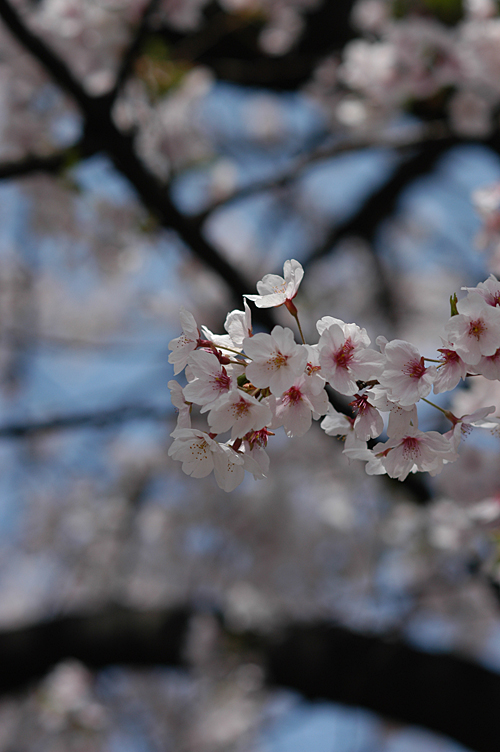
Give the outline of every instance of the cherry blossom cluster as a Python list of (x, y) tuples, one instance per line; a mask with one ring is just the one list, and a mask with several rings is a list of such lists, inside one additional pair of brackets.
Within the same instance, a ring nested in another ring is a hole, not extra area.
[(346, 127), (375, 127), (381, 120), (389, 122), (402, 109), (412, 109), (417, 103), (424, 104), (425, 113), (446, 118), (453, 131), (463, 136), (483, 138), (495, 128), (495, 113), (499, 102), (500, 38), (500, 21), (497, 4), (492, 0), (466, 0), (462, 3), (433, 4), (433, 14), (428, 4), (406, 4), (409, 12), (401, 13), (403, 4), (384, 0), (358, 0), (353, 9), (352, 22), (360, 34), (344, 47), (340, 61), (335, 56), (322, 62), (317, 72), (314, 90), (329, 110), (328, 99), (332, 100), (332, 91), (321, 93), (322, 83), (325, 88), (334, 81), (335, 119)]
[[(218, 485), (227, 492), (240, 485), (247, 470), (258, 480), (267, 475), (270, 460), (265, 450), (269, 439), (281, 426), (289, 437), (303, 436), (318, 418), (326, 434), (343, 438), (346, 458), (365, 461), (367, 474), (385, 474), (403, 481), (410, 472), (425, 471), (432, 475), (438, 474), (446, 463), (455, 462), (462, 437), (474, 427), (482, 427), (500, 436), (500, 418), (492, 417), (493, 405), (459, 417), (428, 400), (432, 389), (436, 395), (453, 389), (469, 375), (481, 375), (490, 380), (500, 380), (500, 282), (492, 275), (474, 288), (464, 288), (466, 295), (459, 301), (456, 295), (451, 298), (451, 314), (435, 358), (425, 358), (413, 344), (403, 340), (377, 337), (375, 350), (365, 329), (327, 315), (317, 321), (318, 343), (306, 345), (294, 300), (303, 276), (303, 268), (297, 260), (286, 260), (282, 276), (269, 274), (257, 283), (258, 294), (245, 295), (244, 310), (230, 311), (225, 322), (225, 334), (218, 335), (197, 324), (191, 312), (181, 309), (182, 334), (170, 342), (170, 360), (176, 375), (185, 370), (186, 387), (174, 380), (169, 382), (173, 403), (179, 412), (169, 456), (181, 462), (184, 473), (201, 479), (213, 471)], [(276, 325), (270, 333), (253, 333), (248, 299), (260, 308), (285, 306), (296, 321), (302, 342), (297, 343), (292, 329)], [(417, 403), (422, 399), (444, 413), (451, 425), (446, 434), (418, 429)], [(350, 398), (351, 415), (340, 413), (331, 405), (325, 386)], [(207, 414), (208, 431), (190, 425), (194, 404)], [(386, 441), (373, 442), (383, 434)]]

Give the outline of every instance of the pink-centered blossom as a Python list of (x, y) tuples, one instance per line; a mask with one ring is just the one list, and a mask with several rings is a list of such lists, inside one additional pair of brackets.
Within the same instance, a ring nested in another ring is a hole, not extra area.
[(465, 379), (468, 371), (468, 366), (456, 351), (449, 345), (438, 350), (441, 354), (441, 363), (437, 368), (437, 374), (433, 384), (433, 389), (435, 394), (440, 393), (454, 389), (462, 379)]
[(311, 385), (311, 377), (304, 375), (295, 380), (294, 384), (279, 397), (275, 397), (271, 406), (274, 414), (273, 429), (283, 425), (287, 436), (302, 436), (310, 429), (313, 416), (316, 420), (327, 412), (329, 404), (328, 398), (324, 388), (318, 395), (314, 390), (314, 383)]
[(296, 295), (304, 273), (302, 265), (297, 261), (293, 259), (285, 261), (283, 269), (283, 277), (273, 274), (267, 274), (257, 284), (258, 295), (252, 294), (246, 294), (244, 297), (254, 302), (257, 307), (261, 308), (274, 307), (279, 306), (293, 299)]
[(405, 341), (396, 339), (387, 343), (384, 350), (386, 362), (383, 372), (379, 377), (380, 384), (387, 390), (389, 399), (403, 406), (411, 406), (430, 393), (436, 374), (436, 367), (426, 367), (423, 359), (416, 347)]
[(382, 433), (384, 426), (384, 421), (378, 410), (370, 403), (370, 396), (368, 392), (363, 394), (356, 394), (354, 399), (350, 404), (357, 413), (354, 423), (354, 430), (357, 437), (365, 441), (378, 436)]
[(273, 414), (265, 401), (260, 402), (252, 396), (247, 394), (239, 389), (234, 389), (219, 399), (212, 407), (208, 416), (208, 422), (213, 432), (217, 434), (222, 433), (231, 429), (231, 439), (241, 438), (251, 431), (258, 431), (271, 423)]
[(488, 407), (480, 408), (472, 413), (464, 415), (457, 419), (452, 413), (447, 413), (454, 424), (453, 428), (444, 435), (452, 441), (455, 449), (459, 446), (461, 440), (467, 437), (472, 432), (473, 428), (482, 428), (488, 430), (494, 435), (499, 435), (500, 427), (500, 419), (495, 417), (489, 417), (495, 410), (495, 406), (486, 406)]
[(184, 387), (183, 391), (185, 400), (199, 405), (206, 406), (211, 404), (224, 394), (228, 393), (233, 387), (233, 382), (226, 369), (220, 362), (215, 354), (202, 350), (197, 350), (190, 355), (188, 362), (190, 369), (190, 374), (195, 377)]
[(176, 430), (174, 440), (168, 451), (168, 455), (175, 460), (182, 462), (182, 471), (194, 478), (204, 478), (212, 472), (214, 465), (213, 457), (215, 451), (218, 451), (218, 444), (207, 433), (197, 429), (185, 429)]
[(500, 281), (491, 273), (489, 277), (485, 282), (480, 282), (475, 288), (467, 287), (461, 288), (471, 293), (478, 293), (487, 305), (494, 307), (500, 306)]
[(483, 296), (474, 290), (467, 297), (459, 301), (457, 305), (458, 315), (452, 316), (445, 326), (448, 338), (453, 348), (468, 365), (476, 365), (480, 360), (482, 356), (491, 356), (496, 352), (500, 338), (500, 308), (486, 304)]
[(410, 428), (404, 436), (390, 439), (384, 444), (377, 444), (373, 450), (374, 454), (379, 457), (389, 476), (403, 481), (410, 472), (421, 471), (426, 471), (433, 475), (439, 472), (445, 460), (449, 462), (456, 460), (458, 456), (452, 443), (448, 438), (435, 431), (423, 432), (416, 428)]
[[(354, 395), (359, 389), (357, 381), (369, 381), (373, 379), (377, 379), (381, 372), (384, 360), (383, 355), (369, 348), (370, 340), (365, 330), (354, 324), (336, 323), (329, 323), (326, 318), (317, 323), (321, 335), (318, 344), (321, 373), (334, 389), (345, 395)], [(325, 322), (327, 326), (323, 328)]]
[(263, 388), (268, 387), (273, 394), (279, 395), (291, 387), (297, 377), (303, 373), (306, 365), (308, 354), (305, 346), (295, 344), (293, 332), (288, 328), (275, 326), (270, 334), (260, 333), (247, 338), (243, 341), (244, 351), (251, 361), (246, 368), (246, 376), (256, 387)]

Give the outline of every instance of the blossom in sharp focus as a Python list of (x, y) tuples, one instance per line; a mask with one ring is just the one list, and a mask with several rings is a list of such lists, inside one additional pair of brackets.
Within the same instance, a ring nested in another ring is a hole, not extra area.
[(369, 402), (370, 394), (356, 394), (354, 400), (350, 404), (357, 413), (354, 423), (354, 430), (357, 437), (365, 441), (378, 436), (382, 433), (384, 426), (384, 421), (378, 410)]
[(385, 444), (377, 444), (373, 450), (374, 454), (379, 457), (389, 476), (403, 481), (410, 472), (421, 471), (426, 471), (433, 475), (439, 472), (442, 468), (444, 461), (452, 462), (458, 458), (453, 444), (450, 439), (435, 431), (423, 432), (412, 426), (403, 437), (389, 439)]
[(191, 353), (196, 349), (200, 334), (199, 330), (193, 315), (183, 307), (180, 310), (180, 317), (183, 333), (178, 337), (171, 340), (168, 345), (169, 349), (172, 350), (167, 361), (174, 365), (174, 374), (176, 375), (184, 369)]
[(227, 444), (216, 444), (217, 448), (213, 453), (214, 473), (215, 480), (220, 488), (226, 492), (230, 492), (243, 482), (245, 472), (243, 455), (237, 452)]
[(251, 431), (258, 431), (271, 423), (272, 413), (266, 402), (261, 402), (238, 389), (234, 389), (222, 397), (213, 406), (208, 415), (208, 422), (213, 432), (219, 434), (231, 429), (231, 439), (241, 438)]
[(251, 311), (246, 300), (244, 300), (244, 311), (235, 310), (227, 314), (224, 326), (234, 347), (238, 349), (242, 348), (243, 340), (247, 337), (252, 337)]
[(188, 362), (191, 374), (195, 377), (183, 390), (185, 399), (189, 402), (204, 406), (209, 405), (223, 395), (230, 391), (233, 385), (232, 379), (228, 374), (226, 369), (214, 354), (203, 350), (197, 350), (190, 355)]
[(367, 447), (366, 441), (359, 439), (354, 430), (354, 419), (340, 413), (329, 403), (327, 413), (320, 425), (327, 435), (344, 437), (345, 441), (344, 453), (348, 455), (349, 450), (365, 450)]
[(295, 344), (293, 332), (288, 328), (284, 328), (278, 325), (273, 328), (271, 334), (259, 333), (244, 340), (243, 344), (246, 355), (252, 359), (246, 368), (246, 376), (256, 387), (263, 388), (269, 387), (272, 393), (278, 396), (291, 387), (297, 377), (303, 373), (306, 366), (308, 354), (305, 346)]
[(261, 308), (274, 307), (279, 306), (293, 299), (296, 295), (304, 273), (302, 266), (298, 261), (293, 259), (285, 261), (283, 269), (284, 277), (273, 274), (267, 274), (257, 284), (258, 295), (250, 294), (246, 294), (244, 297), (254, 302), (257, 307)]
[(333, 323), (323, 330), (318, 344), (321, 373), (334, 389), (345, 395), (353, 395), (359, 390), (357, 380), (366, 381), (378, 378), (382, 370), (384, 359), (382, 354), (368, 348), (370, 340), (365, 330), (354, 324), (341, 324)]
[(324, 389), (317, 395), (313, 390), (314, 384), (310, 385), (311, 377), (304, 375), (295, 380), (294, 384), (279, 397), (275, 398), (274, 404), (271, 404), (274, 415), (273, 428), (283, 426), (288, 437), (302, 436), (310, 429), (313, 416), (316, 420), (327, 412), (329, 403), (327, 395)]
[(472, 413), (464, 415), (458, 418), (449, 413), (448, 414), (454, 424), (453, 428), (445, 434), (452, 442), (455, 449), (457, 449), (462, 439), (466, 437), (472, 432), (473, 428), (482, 428), (488, 430), (495, 435), (499, 435), (500, 425), (500, 419), (495, 417), (486, 418), (495, 410), (495, 406), (489, 406), (480, 408)]
[(471, 293), (478, 293), (484, 300), (486, 304), (493, 307), (500, 306), (500, 283), (494, 275), (490, 274), (489, 278), (484, 282), (479, 283), (475, 288), (467, 287), (461, 288)]
[(456, 387), (460, 381), (466, 377), (468, 370), (468, 366), (455, 350), (447, 342), (444, 347), (438, 350), (441, 354), (441, 363), (437, 368), (437, 375), (433, 384), (433, 389), (435, 394), (450, 391)]
[(195, 478), (201, 478), (205, 477), (211, 473), (214, 467), (214, 451), (217, 451), (217, 443), (207, 433), (197, 429), (180, 429), (175, 432), (174, 441), (168, 451), (168, 455), (175, 460), (182, 462), (182, 471)]
[(386, 359), (386, 364), (382, 373), (379, 377), (380, 384), (387, 389), (389, 399), (403, 406), (411, 406), (430, 393), (437, 372), (434, 366), (426, 367), (423, 359), (416, 347), (405, 341), (396, 339), (387, 343), (384, 350), (384, 355)]
[(446, 333), (453, 348), (468, 365), (476, 365), (480, 360), (482, 356), (491, 356), (496, 352), (500, 338), (500, 308), (486, 304), (483, 296), (474, 290), (468, 294), (466, 298), (459, 301), (457, 305), (458, 315), (452, 316), (445, 326)]

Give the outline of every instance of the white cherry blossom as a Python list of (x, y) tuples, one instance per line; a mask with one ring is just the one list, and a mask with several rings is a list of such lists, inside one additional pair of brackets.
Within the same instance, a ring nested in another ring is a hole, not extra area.
[(231, 390), (233, 386), (233, 382), (226, 369), (220, 362), (215, 354), (202, 350), (197, 350), (190, 355), (188, 363), (190, 368), (191, 374), (195, 377), (183, 390), (184, 396), (187, 401), (204, 406), (208, 406), (217, 400), (217, 399)]
[(474, 291), (469, 293), (467, 297), (459, 301), (457, 305), (458, 315), (452, 316), (445, 327), (448, 338), (453, 347), (465, 362), (470, 365), (476, 365), (482, 357), (492, 355), (496, 352), (500, 338), (500, 308), (485, 304), (484, 296)]
[(238, 349), (242, 348), (244, 339), (252, 336), (251, 310), (246, 300), (244, 300), (244, 311), (235, 310), (227, 314), (224, 326), (227, 332), (233, 347)]
[(320, 425), (327, 435), (345, 437), (345, 442), (344, 453), (348, 454), (348, 450), (363, 450), (367, 448), (366, 441), (359, 439), (354, 430), (354, 419), (340, 413), (329, 403), (326, 416), (322, 421)]
[(478, 293), (487, 305), (494, 307), (500, 306), (500, 281), (491, 273), (489, 277), (485, 282), (480, 282), (475, 288), (467, 287), (461, 288), (471, 293)]
[(252, 396), (238, 389), (234, 389), (219, 399), (212, 407), (208, 416), (208, 422), (213, 432), (219, 434), (231, 429), (231, 439), (241, 438), (251, 431), (258, 431), (271, 423), (272, 415), (270, 408), (265, 401), (260, 402)]
[(213, 452), (214, 476), (219, 487), (226, 492), (230, 492), (240, 485), (244, 478), (245, 472), (243, 455), (236, 451), (227, 444), (216, 444), (216, 448)]
[(246, 355), (252, 360), (246, 367), (247, 378), (258, 388), (269, 388), (273, 394), (279, 395), (291, 387), (297, 377), (303, 373), (306, 365), (308, 354), (306, 348), (295, 343), (293, 332), (288, 328), (284, 328), (278, 325), (273, 328), (271, 334), (259, 333), (244, 340), (243, 344)]
[[(318, 345), (321, 373), (334, 389), (345, 395), (354, 395), (359, 389), (357, 381), (368, 381), (377, 378), (382, 370), (384, 359), (381, 354), (369, 348), (370, 340), (365, 330), (354, 324), (339, 323), (328, 323), (326, 328), (321, 327), (322, 331)], [(322, 324), (327, 323), (323, 318)]]
[(208, 476), (212, 471), (214, 467), (214, 451), (218, 451), (218, 445), (206, 432), (196, 429), (186, 429), (176, 430), (174, 440), (168, 451), (168, 455), (175, 460), (182, 462), (182, 471), (195, 478), (202, 478)]
[(174, 365), (174, 374), (176, 375), (184, 369), (191, 353), (196, 349), (200, 334), (199, 330), (193, 315), (183, 307), (180, 308), (180, 319), (183, 332), (180, 336), (171, 340), (168, 346), (172, 351), (169, 356), (168, 362)]
[(434, 366), (426, 367), (423, 359), (416, 347), (405, 341), (396, 339), (387, 343), (384, 350), (384, 355), (386, 359), (386, 364), (382, 373), (379, 377), (380, 384), (387, 389), (389, 399), (403, 406), (411, 406), (430, 393), (432, 385), (437, 373)]
[(323, 388), (318, 395), (314, 390), (314, 381), (311, 385), (311, 377), (304, 375), (295, 380), (293, 385), (271, 404), (274, 415), (273, 428), (283, 426), (288, 436), (302, 436), (310, 429), (313, 416), (316, 420), (327, 412), (329, 404), (327, 395)]
[(437, 367), (437, 375), (433, 383), (433, 389), (435, 394), (440, 393), (454, 389), (462, 379), (465, 379), (468, 371), (468, 366), (460, 356), (448, 343), (444, 343), (444, 347), (437, 350), (442, 354), (440, 359), (442, 364)]
[(426, 471), (433, 475), (440, 471), (445, 460), (449, 462), (457, 459), (458, 457), (450, 440), (436, 431), (423, 432), (411, 426), (404, 436), (396, 438), (391, 438), (384, 444), (377, 444), (373, 450), (374, 454), (379, 457), (389, 476), (403, 481), (410, 472), (421, 471)]
[(370, 402), (370, 393), (356, 394), (354, 401), (350, 403), (357, 412), (353, 427), (357, 437), (365, 441), (378, 436), (382, 433), (384, 426), (384, 421), (380, 413)]
[(246, 294), (244, 297), (254, 302), (257, 307), (261, 308), (274, 307), (279, 306), (293, 299), (296, 295), (304, 273), (302, 266), (298, 261), (293, 259), (285, 261), (283, 269), (283, 277), (273, 274), (267, 274), (256, 284), (259, 295), (251, 294)]

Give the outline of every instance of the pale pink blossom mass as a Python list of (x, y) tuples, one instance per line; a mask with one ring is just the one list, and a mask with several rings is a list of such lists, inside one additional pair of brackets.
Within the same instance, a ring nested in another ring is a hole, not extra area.
[[(169, 359), (177, 373), (186, 368), (187, 385), (182, 388), (176, 381), (169, 382), (173, 402), (179, 414), (169, 455), (182, 463), (183, 471), (194, 477), (204, 477), (213, 471), (217, 484), (228, 492), (241, 483), (247, 471), (257, 480), (266, 477), (269, 468), (268, 441), (278, 429), (290, 437), (304, 436), (316, 418), (327, 435), (341, 437), (346, 460), (364, 462), (367, 475), (386, 474), (402, 481), (412, 472), (439, 473), (445, 464), (456, 461), (460, 440), (474, 427), (485, 428), (496, 435), (500, 434), (500, 419), (490, 415), (492, 406), (458, 418), (428, 399), (433, 388), (436, 395), (452, 390), (470, 375), (481, 374), (491, 381), (500, 381), (500, 283), (493, 275), (484, 282), (464, 290), (468, 294), (460, 301), (452, 297), (452, 309), (437, 358), (427, 358), (410, 342), (378, 336), (375, 350), (365, 329), (331, 316), (324, 316), (315, 324), (320, 338), (317, 344), (297, 344), (292, 329), (278, 325), (269, 334), (261, 332), (253, 334), (249, 307), (229, 313), (225, 323), (226, 335), (215, 335), (202, 326), (203, 340), (192, 314), (181, 311), (182, 335), (171, 342), (172, 353)], [(263, 308), (284, 303), (298, 324), (297, 309), (293, 303), (303, 272), (299, 263), (292, 260), (285, 262), (283, 278), (268, 274), (258, 285), (260, 296), (247, 296)], [(417, 405), (422, 399), (437, 409), (453, 424), (447, 433), (420, 430)], [(344, 414), (332, 407), (325, 387), (352, 398)], [(209, 431), (190, 428), (193, 403), (207, 416)], [(368, 443), (385, 435), (387, 439), (370, 448)], [(222, 440), (230, 431), (230, 439)]]

